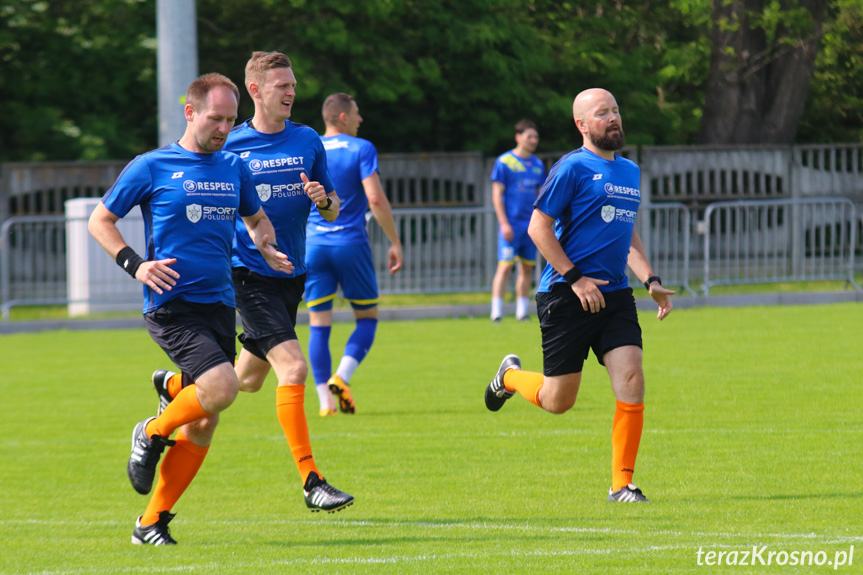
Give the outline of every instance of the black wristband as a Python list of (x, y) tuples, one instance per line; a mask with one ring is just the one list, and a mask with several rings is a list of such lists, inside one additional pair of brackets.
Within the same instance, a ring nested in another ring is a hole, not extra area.
[(570, 285), (572, 285), (578, 281), (583, 275), (581, 271), (575, 266), (574, 266), (562, 276), (568, 283)]
[(147, 260), (142, 259), (131, 247), (126, 246), (118, 253), (115, 260), (117, 264), (134, 278), (139, 267)]
[(645, 288), (649, 291), (650, 289), (650, 284), (655, 281), (661, 285), (661, 279), (659, 276), (653, 275), (655, 276), (650, 276), (644, 283)]

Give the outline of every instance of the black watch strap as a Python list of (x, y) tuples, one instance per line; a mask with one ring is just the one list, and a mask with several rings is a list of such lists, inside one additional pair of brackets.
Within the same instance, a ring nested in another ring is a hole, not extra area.
[(650, 284), (654, 282), (654, 281), (662, 285), (661, 278), (655, 275), (650, 277), (644, 282), (644, 286), (649, 292), (650, 286)]
[(331, 197), (327, 196), (327, 203), (325, 207), (318, 207), (319, 210), (324, 211), (328, 211), (333, 203), (333, 201)]

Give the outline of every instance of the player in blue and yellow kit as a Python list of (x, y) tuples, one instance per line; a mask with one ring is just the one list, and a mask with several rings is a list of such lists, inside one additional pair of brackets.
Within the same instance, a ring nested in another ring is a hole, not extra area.
[[(321, 107), (326, 129), (322, 142), (327, 151), (328, 167), (343, 203), (337, 222), (331, 222), (314, 213), (310, 218), (307, 229), (308, 250), (306, 256), (308, 271), (306, 298), (310, 311), (310, 328), (309, 355), (320, 402), (320, 416), (335, 414), (334, 394), (338, 397), (340, 411), (354, 414), (355, 404), (349, 385), (352, 375), (369, 351), (374, 340), (378, 318), (378, 289), (366, 227), (366, 210), (370, 210), (390, 241), (388, 259), (390, 274), (398, 272), (403, 264), (402, 249), (390, 206), (380, 182), (376, 149), (372, 143), (356, 136), (362, 120), (355, 100), (349, 94), (337, 93), (329, 96)], [(352, 306), (356, 320), (356, 326), (347, 343), (337, 370), (333, 374), (329, 344), (333, 303), (339, 284), (345, 298)]]
[(536, 248), (527, 231), (537, 194), (546, 177), (545, 167), (542, 161), (533, 154), (538, 145), (539, 137), (536, 125), (528, 120), (522, 120), (515, 125), (515, 135), (516, 147), (497, 158), (491, 174), (493, 202), (499, 225), (498, 250), (498, 265), (493, 282), (491, 317), (492, 321), (499, 322), (502, 316), (502, 305), (508, 281), (516, 260), (520, 261), (516, 282), (516, 318), (522, 321), (528, 319), (528, 303), (536, 257)]
[[(330, 221), (339, 215), (340, 201), (328, 173), (326, 152), (314, 129), (290, 121), (297, 82), (288, 56), (277, 52), (254, 52), (246, 65), (245, 84), (256, 108), (253, 118), (236, 127), (228, 136), (225, 148), (238, 154), (250, 171), (261, 204), (274, 226), (278, 248), (296, 262), (290, 274), (271, 272), (253, 251), (249, 233), (241, 223), (236, 225), (233, 249), (233, 275), (237, 305), (243, 325), (242, 348), (236, 366), (241, 391), (259, 392), (272, 366), (277, 377), (276, 412), (302, 481), (306, 506), (312, 511), (338, 511), (352, 504), (355, 498), (329, 484), (322, 477), (313, 456), (304, 408), (305, 385), (308, 369), (295, 329), (298, 307), (303, 295), (306, 272), (305, 263), (306, 223), (312, 211)], [(160, 369), (152, 377), (162, 403), (168, 404), (178, 388), (186, 384), (185, 377)]]
[[(185, 110), (187, 126), (183, 137), (176, 143), (137, 157), (126, 167), (90, 217), (89, 232), (122, 268), (144, 285), (144, 317), (151, 337), (193, 381), (157, 416), (138, 423), (133, 430), (132, 451), (127, 470), (132, 486), (142, 495), (150, 492), (161, 453), (170, 446), (160, 469), (158, 484), (145, 512), (136, 522), (131, 541), (137, 544), (168, 545), (177, 543), (169, 534), (170, 511), (196, 475), (208, 451), (221, 412), (236, 399), (239, 383), (233, 368), (235, 327), (234, 291), (231, 276), (231, 243), (238, 214), (249, 232), (253, 247), (274, 273), (290, 273), (294, 266), (270, 244), (276, 234), (261, 206), (249, 172), (237, 155), (221, 151), (227, 136), (236, 121), (239, 90), (227, 77), (210, 73), (195, 80), (187, 90)], [(147, 246), (146, 261), (127, 245), (115, 223), (139, 204), (145, 223)], [(179, 428), (174, 441), (169, 437)]]
[(528, 231), (548, 263), (544, 270), (536, 297), (543, 347), (543, 373), (523, 371), (517, 355), (505, 356), (493, 381), (486, 388), (485, 399), (488, 410), (497, 411), (516, 392), (550, 413), (564, 413), (574, 405), (581, 381), (583, 363), (591, 349), (608, 372), (617, 402), (612, 431), (612, 482), (607, 501), (622, 502), (647, 502), (646, 496), (631, 482), (643, 426), (644, 377), (642, 367), (642, 341), (635, 303), (626, 272), (627, 264), (645, 285), (658, 305), (658, 319), (663, 320), (672, 309), (671, 294), (654, 274), (634, 225), (640, 201), (640, 171), (636, 164), (614, 153), (625, 145), (619, 108), (612, 94), (599, 88), (581, 92), (573, 103), (573, 118), (584, 139), (584, 146), (564, 156), (554, 165), (536, 203)]

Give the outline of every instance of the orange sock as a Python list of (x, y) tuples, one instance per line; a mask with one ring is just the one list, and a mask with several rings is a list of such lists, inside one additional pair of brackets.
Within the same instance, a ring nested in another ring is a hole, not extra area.
[(176, 373), (170, 377), (167, 383), (167, 389), (169, 394), (172, 398), (176, 398), (176, 397), (182, 389), (182, 382), (183, 378), (182, 373)]
[(278, 386), (276, 392), (276, 406), (278, 419), (282, 427), (302, 480), (304, 484), (310, 472), (314, 471), (321, 477), (313, 458), (307, 423), (304, 410), (304, 403), (305, 385), (288, 385), (286, 386)]
[(516, 391), (529, 401), (537, 406), (542, 407), (538, 396), (544, 382), (544, 378), (543, 374), (535, 372), (525, 371), (518, 369), (511, 369), (504, 373), (504, 385), (507, 390), (512, 392)]
[(175, 440), (176, 444), (169, 448), (161, 464), (158, 481), (153, 494), (141, 519), (141, 525), (151, 525), (157, 523), (160, 511), (169, 511), (185, 491), (197, 473), (207, 454), (209, 447), (202, 447), (194, 444), (179, 431)]
[(168, 438), (176, 429), (185, 424), (212, 415), (203, 410), (197, 397), (196, 386), (193, 384), (181, 390), (178, 394), (165, 409), (161, 415), (147, 425), (146, 432), (149, 437), (155, 434)]
[(612, 433), (612, 490), (616, 491), (632, 482), (633, 473), (642, 433), (644, 404), (642, 403), (634, 404), (617, 401)]

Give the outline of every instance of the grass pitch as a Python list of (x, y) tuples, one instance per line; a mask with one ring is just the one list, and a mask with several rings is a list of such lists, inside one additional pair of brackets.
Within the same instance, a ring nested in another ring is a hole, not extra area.
[[(193, 485), (176, 506), (171, 531), (180, 544), (172, 549), (132, 546), (131, 531), (147, 500), (133, 492), (124, 473), (133, 425), (155, 411), (157, 400), (147, 378), (155, 368), (171, 366), (144, 331), (59, 332), (0, 337), (0, 570), (1, 574), (158, 573), (560, 573), (829, 572), (834, 565), (781, 566), (782, 553), (822, 552), (829, 562), (856, 547), (856, 555), (837, 571), (863, 573), (863, 429), (860, 412), (863, 401), (863, 305), (841, 304), (824, 306), (678, 310), (662, 323), (643, 313), (647, 391), (644, 434), (634, 480), (652, 500), (648, 505), (615, 505), (604, 502), (610, 482), (610, 435), (614, 404), (606, 373), (589, 358), (576, 408), (561, 416), (546, 414), (517, 396), (495, 415), (484, 408), (483, 391), (505, 353), (519, 353), (525, 369), (541, 370), (539, 326), (507, 320), (496, 326), (484, 319), (382, 322), (374, 349), (352, 380), (358, 414), (318, 418), (316, 396), (310, 389), (305, 403), (317, 463), (329, 481), (357, 497), (355, 505), (337, 514), (311, 514), (305, 508), (299, 479), (275, 416), (273, 377), (259, 394), (241, 396), (224, 415), (211, 452)], [(779, 553), (770, 566), (709, 567), (696, 553), (750, 551), (755, 546)], [(333, 337), (334, 362), (352, 326), (335, 325)]]

